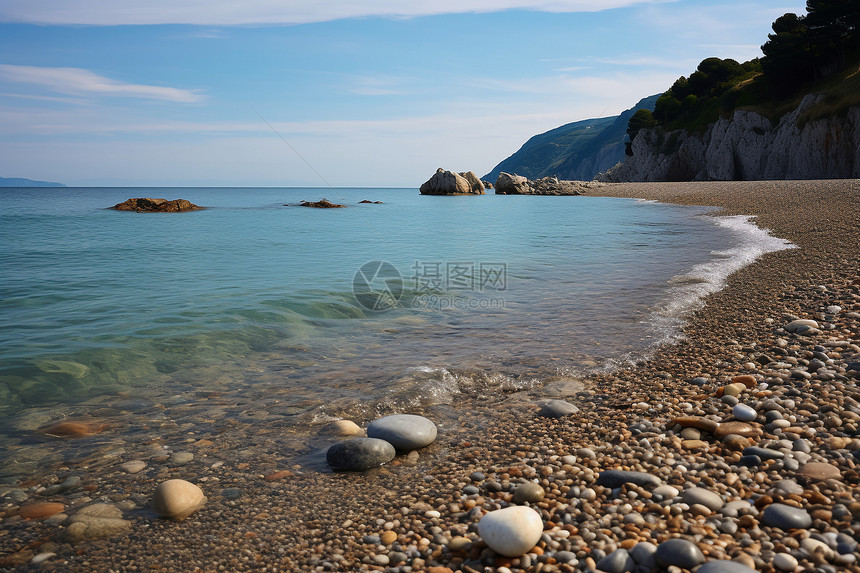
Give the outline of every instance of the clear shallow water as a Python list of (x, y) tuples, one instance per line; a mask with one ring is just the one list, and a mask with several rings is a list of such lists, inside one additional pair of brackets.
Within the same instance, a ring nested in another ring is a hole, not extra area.
[[(67, 189), (0, 189), (0, 413), (13, 417), (38, 406), (75, 404), (101, 396), (175, 398), (203, 392), (238, 397), (264, 394), (277, 402), (279, 415), (304, 425), (340, 416), (361, 416), (454, 401), (459, 393), (492, 395), (531, 387), (646, 354), (650, 348), (677, 335), (680, 318), (708, 292), (721, 288), (725, 276), (764, 252), (786, 247), (742, 218), (703, 217), (704, 209), (607, 198), (494, 196), (468, 197), (423, 197), (413, 189), (110, 189), (71, 188)], [(129, 197), (186, 198), (209, 209), (182, 214), (138, 214), (104, 209)], [(355, 296), (356, 271), (374, 260), (388, 262), (397, 274), (357, 283), (360, 295), (393, 294), (397, 303), (382, 311), (367, 308), (368, 299)], [(314, 209), (283, 206), (323, 198), (350, 205), (344, 209)], [(384, 204), (357, 204), (366, 199)]]

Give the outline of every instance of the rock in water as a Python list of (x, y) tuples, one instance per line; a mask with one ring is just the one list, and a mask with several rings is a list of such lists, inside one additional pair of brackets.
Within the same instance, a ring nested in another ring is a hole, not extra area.
[(182, 212), (203, 209), (185, 199), (168, 200), (161, 198), (133, 198), (112, 207), (113, 210), (144, 212)]
[(510, 557), (517, 557), (523, 555), (535, 546), (540, 539), (543, 531), (543, 522), (540, 515), (533, 509), (523, 506), (513, 506), (490, 512), (483, 516), (477, 525), (479, 534), (486, 544), (498, 554)]
[(577, 413), (580, 411), (578, 407), (566, 401), (556, 399), (554, 400), (549, 400), (543, 404), (539, 413), (540, 416), (554, 418), (559, 418)]
[(384, 440), (392, 444), (398, 451), (409, 451), (424, 447), (435, 441), (437, 434), (437, 428), (432, 421), (422, 416), (406, 414), (396, 414), (377, 419), (368, 426), (367, 431), (368, 437)]
[(453, 195), (484, 194), (483, 185), (477, 189), (473, 189), (473, 186), (467, 178), (457, 173), (439, 168), (433, 176), (420, 187), (420, 194), (425, 195)]
[(205, 505), (207, 498), (199, 487), (187, 481), (179, 479), (172, 479), (161, 483), (157, 486), (153, 498), (152, 507), (161, 517), (176, 520), (182, 520)]
[(108, 504), (98, 503), (84, 507), (65, 521), (65, 536), (67, 540), (73, 543), (88, 539), (95, 539), (109, 537), (124, 533), (131, 528), (131, 522), (123, 519), (121, 510), (115, 506)]
[(355, 438), (332, 445), (327, 451), (326, 458), (329, 465), (334, 471), (361, 471), (379, 466), (392, 460), (396, 454), (394, 446), (386, 440), (369, 437), (367, 438)]

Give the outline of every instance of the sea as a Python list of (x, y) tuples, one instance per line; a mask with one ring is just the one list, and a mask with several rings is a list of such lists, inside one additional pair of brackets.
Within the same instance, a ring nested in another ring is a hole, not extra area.
[[(267, 397), (279, 420), (307, 433), (344, 416), (363, 423), (379, 415), (444, 407), (454, 411), (463, 396), (492, 402), (560, 380), (574, 380), (647, 358), (658, 346), (678, 340), (685, 317), (702, 304), (703, 297), (722, 288), (728, 275), (765, 253), (791, 246), (744, 217), (714, 216), (713, 209), (625, 199), (578, 196), (421, 196), (416, 189), (368, 188), (2, 188), (0, 200), (0, 452), (25, 444), (33, 427), (110, 404), (116, 414), (215, 395), (232, 404)], [(206, 209), (182, 213), (134, 213), (108, 209), (131, 197), (185, 198)], [(297, 206), (323, 198), (346, 207), (321, 209)]]

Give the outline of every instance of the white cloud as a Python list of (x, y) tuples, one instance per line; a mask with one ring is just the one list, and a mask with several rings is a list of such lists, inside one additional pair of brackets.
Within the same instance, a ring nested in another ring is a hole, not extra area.
[(672, 2), (676, 0), (437, 0), (430, 2), (404, 2), (400, 0), (368, 0), (361, 2), (349, 0), (246, 0), (239, 2), (232, 0), (150, 0), (146, 2), (135, 0), (5, 0), (0, 6), (0, 22), (23, 22), (45, 24), (119, 25), (170, 24), (189, 24), (215, 26), (258, 24), (295, 24), (365, 17), (412, 17), (441, 14), (464, 13), (486, 13), (517, 9), (551, 12), (595, 12), (634, 5)]
[(42, 86), (56, 92), (73, 95), (108, 96), (150, 99), (188, 103), (198, 102), (204, 99), (202, 95), (194, 91), (168, 87), (125, 83), (102, 76), (88, 70), (77, 68), (42, 67), (11, 65), (0, 65), (0, 78), (13, 83), (21, 83)]

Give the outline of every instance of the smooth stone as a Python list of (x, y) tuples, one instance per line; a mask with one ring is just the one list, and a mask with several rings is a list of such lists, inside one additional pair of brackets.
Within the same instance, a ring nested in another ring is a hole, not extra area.
[(663, 484), (653, 489), (651, 493), (654, 495), (659, 495), (666, 499), (673, 499), (679, 495), (679, 490), (673, 486), (667, 484)]
[(544, 499), (545, 495), (545, 491), (543, 487), (534, 482), (526, 482), (517, 487), (513, 494), (513, 501), (517, 504), (522, 504), (527, 502), (536, 503)]
[(811, 328), (819, 328), (819, 324), (815, 320), (803, 319), (798, 319), (791, 322), (784, 326), (784, 329), (788, 332), (792, 333), (803, 332)]
[(690, 505), (697, 504), (703, 505), (712, 511), (717, 511), (722, 508), (725, 503), (723, 499), (717, 494), (709, 490), (697, 487), (693, 487), (683, 491), (681, 494), (682, 501)]
[(630, 554), (636, 564), (648, 568), (649, 570), (657, 568), (656, 554), (657, 546), (649, 542), (639, 542), (631, 549)]
[(717, 439), (721, 440), (729, 434), (734, 434), (745, 437), (757, 437), (762, 434), (762, 430), (746, 422), (736, 421), (731, 421), (729, 422), (724, 422), (719, 424), (714, 433), (714, 435)]
[(552, 418), (559, 418), (578, 413), (581, 410), (576, 406), (566, 401), (556, 399), (554, 400), (550, 400), (542, 404), (539, 414), (540, 416)]
[(139, 472), (143, 470), (146, 466), (146, 462), (139, 460), (131, 460), (121, 464), (119, 467), (123, 471), (130, 474), (134, 474)]
[(778, 503), (773, 503), (766, 508), (762, 515), (762, 520), (764, 524), (772, 527), (776, 527), (784, 530), (797, 529), (805, 529), (811, 526), (812, 519), (808, 512), (802, 509)]
[(329, 466), (336, 471), (361, 471), (380, 466), (392, 460), (396, 455), (395, 448), (390, 442), (375, 438), (355, 438), (329, 446), (326, 457)]
[(543, 532), (543, 522), (540, 514), (530, 507), (522, 506), (511, 506), (505, 508), (489, 512), (482, 517), (477, 526), (479, 534), (486, 544), (496, 553), (509, 557), (518, 557), (525, 554), (534, 547), (540, 539)]
[(51, 558), (56, 556), (56, 553), (50, 552), (43, 552), (34, 556), (30, 561), (30, 565), (38, 565), (46, 561)]
[(698, 428), (692, 427), (684, 427), (681, 432), (680, 435), (683, 440), (700, 440), (702, 436), (701, 437), (701, 432)]
[(584, 447), (582, 448), (577, 448), (576, 455), (582, 458), (592, 459), (593, 460), (597, 458), (596, 454), (593, 450), (589, 448)]
[(193, 460), (194, 454), (190, 452), (177, 452), (172, 454), (168, 460), (168, 464), (174, 466), (183, 465), (188, 463)]
[(754, 421), (758, 415), (757, 411), (753, 408), (743, 403), (740, 403), (735, 405), (732, 409), (732, 413), (735, 418), (741, 421), (747, 422)]
[(605, 470), (599, 474), (596, 484), (614, 489), (620, 487), (626, 483), (631, 483), (643, 487), (658, 487), (662, 482), (658, 477), (644, 472), (620, 470)]
[(840, 479), (841, 475), (839, 469), (835, 466), (828, 463), (818, 462), (810, 462), (802, 465), (797, 473), (800, 476), (813, 480), (823, 481), (829, 479)]
[(798, 565), (798, 560), (790, 554), (786, 553), (777, 553), (774, 557), (772, 563), (777, 570), (784, 571), (793, 571)]
[(706, 563), (696, 570), (696, 573), (758, 573), (757, 570), (737, 561), (723, 560), (714, 560)]
[(597, 569), (610, 573), (625, 573), (633, 570), (636, 564), (633, 559), (625, 549), (619, 548), (601, 559), (597, 563)]
[(381, 439), (392, 444), (396, 450), (407, 451), (422, 448), (432, 443), (437, 438), (437, 429), (435, 424), (426, 417), (408, 414), (396, 414), (377, 419), (367, 427), (367, 437)]
[(741, 451), (750, 446), (750, 441), (748, 438), (735, 434), (729, 434), (723, 438), (722, 437), (721, 443), (727, 448), (734, 451)]
[(784, 458), (785, 454), (779, 451), (756, 446), (752, 446), (744, 449), (742, 453), (745, 456), (751, 455), (756, 456), (763, 460), (774, 459), (780, 459)]
[(363, 430), (353, 421), (346, 419), (342, 419), (331, 423), (325, 427), (326, 431), (336, 436), (340, 436), (345, 437), (359, 435), (363, 433)]
[(153, 496), (152, 507), (161, 517), (174, 520), (182, 520), (204, 506), (207, 500), (201, 489), (196, 485), (182, 479), (170, 479), (158, 485)]
[(131, 528), (131, 522), (123, 519), (121, 510), (115, 506), (109, 504), (97, 503), (83, 508), (66, 520), (65, 535), (68, 540), (73, 543), (88, 539), (95, 539), (109, 537), (123, 533)]
[(663, 542), (658, 547), (655, 555), (658, 562), (665, 567), (674, 566), (680, 567), (686, 569), (692, 569), (698, 565), (705, 562), (705, 557), (696, 544), (688, 540), (680, 538), (674, 538)]
[(737, 465), (741, 467), (757, 467), (762, 464), (762, 460), (759, 456), (755, 455), (742, 455)]
[(825, 559), (830, 560), (835, 556), (833, 550), (825, 543), (817, 539), (811, 538), (805, 538), (800, 542), (801, 549), (805, 550), (811, 555), (815, 553), (820, 553)]
[(51, 502), (41, 502), (22, 506), (18, 509), (18, 515), (24, 519), (35, 520), (44, 519), (60, 513), (64, 511), (64, 504)]

